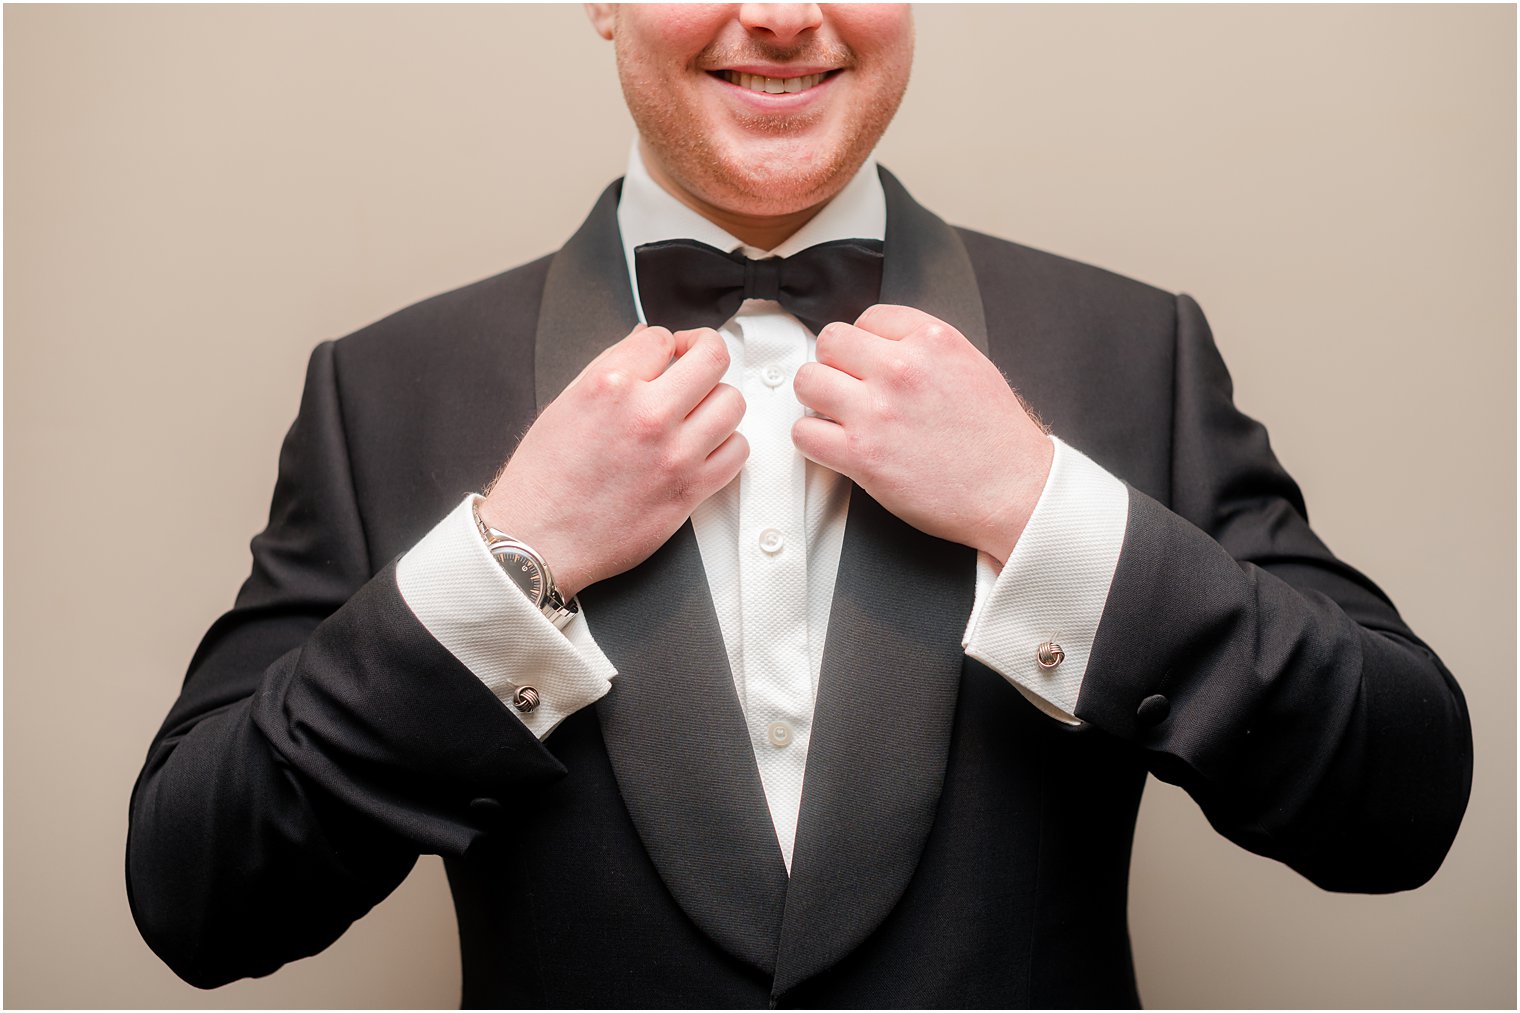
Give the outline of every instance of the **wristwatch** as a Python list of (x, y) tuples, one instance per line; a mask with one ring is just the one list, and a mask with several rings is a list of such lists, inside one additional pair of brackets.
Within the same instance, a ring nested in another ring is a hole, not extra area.
[(563, 629), (578, 611), (577, 601), (565, 602), (554, 582), (551, 570), (543, 558), (530, 546), (496, 529), (489, 527), (481, 518), (477, 507), (474, 512), (475, 521), (489, 551), (509, 578), (557, 628)]

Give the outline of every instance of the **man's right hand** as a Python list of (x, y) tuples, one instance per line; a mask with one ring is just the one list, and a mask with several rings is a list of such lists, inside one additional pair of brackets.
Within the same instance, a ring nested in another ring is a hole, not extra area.
[(530, 545), (548, 562), (560, 591), (567, 599), (593, 583), (632, 568), (650, 556), (688, 519), (695, 507), (736, 477), (749, 453), (747, 441), (736, 429), (746, 409), (742, 394), (721, 381), (730, 359), (722, 338), (710, 328), (676, 332), (641, 324), (622, 340), (602, 353), (541, 413), (487, 493), (479, 511), (484, 522)]

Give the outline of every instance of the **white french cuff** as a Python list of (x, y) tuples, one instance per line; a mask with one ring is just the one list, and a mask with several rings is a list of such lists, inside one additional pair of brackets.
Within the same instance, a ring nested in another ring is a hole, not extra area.
[(1043, 712), (1068, 724), (1081, 724), (1073, 715), (1123, 543), (1129, 500), (1125, 484), (1061, 440), (1051, 437), (1054, 449), (1050, 474), (1032, 516), (1001, 573), (992, 557), (979, 552), (975, 601), (962, 643), (966, 654), (1004, 676)]
[[(396, 573), (400, 593), (411, 611), (434, 638), (483, 683), (542, 741), (565, 717), (605, 696), (617, 671), (596, 644), (582, 615), (576, 615), (561, 631), (513, 584), (491, 555), (475, 523), (473, 511), (477, 496), (468, 496), (399, 561)], [(512, 706), (515, 693), (531, 686), (539, 695), (540, 705), (525, 715)]]

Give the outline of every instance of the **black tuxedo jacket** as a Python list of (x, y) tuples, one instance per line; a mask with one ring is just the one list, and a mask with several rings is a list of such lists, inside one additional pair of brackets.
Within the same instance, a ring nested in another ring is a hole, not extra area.
[(253, 541), (253, 574), (202, 643), (133, 793), (126, 871), (133, 912), (147, 941), (185, 980), (208, 988), (321, 950), (401, 882), (420, 852), (445, 856), (460, 920), (466, 1005), (601, 1006), (933, 1005), (1114, 1007), (1137, 1004), (1124, 909), (1132, 825), (1147, 772), (1186, 788), (1223, 835), (1334, 890), (1393, 891), (1421, 884), (1441, 863), (1464, 808), (1470, 781), (1470, 729), (1458, 686), (1372, 583), (1332, 556), (1308, 528), (1298, 490), (1273, 457), (1264, 430), (1233, 407), (1230, 382), (1197, 305), (1119, 276), (941, 223), (884, 174), (889, 213), (882, 301), (915, 305), (954, 324), (1001, 366), (1056, 433), (1129, 483), (1131, 503), (1124, 545), (1071, 728), (1044, 717), (1001, 677), (964, 656), (959, 641), (973, 598), (974, 551), (920, 534), (854, 490), (823, 665), (791, 878), (777, 847), (690, 524), (644, 564), (581, 595), (594, 636), (620, 672), (610, 693), (541, 742), (419, 625), (397, 592), (393, 562), (468, 492), (487, 482), (542, 406), (635, 320), (610, 187), (581, 229), (558, 254), (414, 306), (313, 353), (300, 413), (284, 444), (268, 528)]

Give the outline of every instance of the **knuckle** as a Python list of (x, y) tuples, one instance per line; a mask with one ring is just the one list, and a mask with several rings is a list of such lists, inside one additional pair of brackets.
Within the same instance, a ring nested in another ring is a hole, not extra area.
[(626, 422), (628, 434), (640, 442), (653, 442), (663, 437), (666, 427), (664, 413), (654, 406), (639, 406), (629, 412)]
[(598, 397), (616, 397), (630, 385), (631, 380), (628, 374), (619, 369), (603, 367), (590, 372), (587, 377), (587, 385), (590, 393)]
[(885, 363), (885, 375), (891, 385), (901, 390), (915, 390), (922, 386), (926, 378), (925, 371), (912, 355), (904, 353), (892, 355)]
[(736, 425), (746, 411), (747, 405), (742, 393), (736, 388), (725, 384), (721, 392), (725, 410), (728, 416), (732, 417), (732, 424)]
[(819, 362), (826, 362), (832, 360), (836, 351), (840, 326), (836, 323), (829, 323), (818, 333), (815, 346), (815, 356)]
[(675, 452), (667, 450), (660, 453), (655, 459), (653, 466), (653, 471), (660, 479), (662, 485), (669, 487), (680, 484), (686, 471), (681, 460)]
[(650, 327), (643, 332), (645, 339), (649, 341), (659, 350), (666, 355), (673, 354), (675, 347), (675, 339), (673, 333), (666, 327)]
[(811, 388), (816, 367), (816, 363), (808, 362), (801, 365), (795, 372), (793, 376), (793, 387), (799, 394)]
[(713, 336), (703, 342), (703, 353), (706, 358), (706, 362), (720, 371), (725, 371), (730, 363), (730, 355), (726, 343), (714, 332)]
[(721, 445), (720, 449), (711, 456), (702, 472), (705, 486), (703, 498), (730, 482), (740, 471), (749, 454), (749, 444), (742, 434), (735, 432)]
[(845, 452), (862, 475), (870, 476), (880, 456), (880, 443), (867, 433), (859, 431), (847, 430), (845, 436)]
[(748, 440), (745, 435), (736, 431), (730, 437), (733, 453), (740, 462), (748, 458), (750, 450), (750, 445)]
[(791, 427), (790, 434), (793, 444), (800, 450), (806, 451), (814, 449), (814, 442), (810, 431), (811, 427), (806, 424), (807, 416), (795, 420)]
[(942, 348), (957, 343), (962, 339), (960, 333), (954, 328), (942, 321), (936, 320), (930, 320), (923, 325), (919, 331), (920, 338), (928, 345), (935, 348)]

